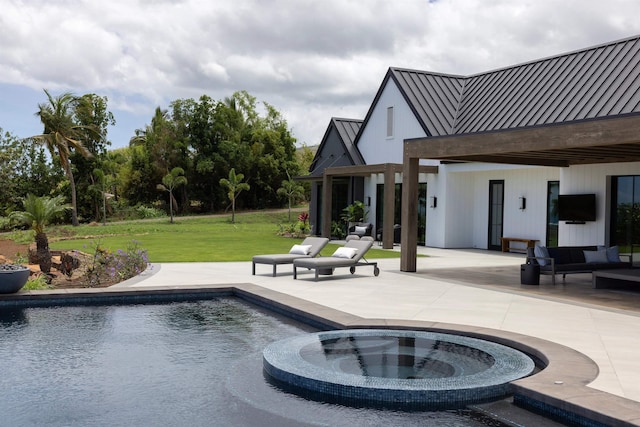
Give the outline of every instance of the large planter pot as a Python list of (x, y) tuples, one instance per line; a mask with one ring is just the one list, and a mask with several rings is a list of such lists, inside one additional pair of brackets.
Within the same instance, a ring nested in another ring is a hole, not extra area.
[(26, 283), (30, 274), (30, 270), (26, 267), (18, 265), (6, 264), (0, 266), (0, 294), (14, 293), (19, 291)]

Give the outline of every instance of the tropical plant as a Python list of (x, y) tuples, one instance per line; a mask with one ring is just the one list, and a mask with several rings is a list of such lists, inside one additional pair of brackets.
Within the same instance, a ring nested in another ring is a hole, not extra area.
[(366, 221), (368, 213), (366, 207), (362, 201), (355, 201), (343, 209), (342, 219), (347, 223), (362, 222)]
[(288, 199), (288, 220), (291, 221), (291, 211), (292, 203), (304, 197), (304, 187), (292, 179), (288, 171), (287, 170), (287, 175), (288, 179), (283, 181), (280, 188), (278, 188), (277, 193), (280, 196)]
[(331, 236), (334, 237), (339, 240), (345, 237), (346, 233), (344, 226), (344, 225), (336, 221), (332, 221), (331, 228)]
[(169, 174), (165, 175), (162, 179), (162, 184), (157, 184), (157, 189), (163, 191), (167, 191), (169, 194), (170, 222), (173, 224), (174, 220), (173, 210), (174, 204), (177, 211), (177, 203), (173, 194), (173, 191), (176, 187), (187, 184), (187, 179), (184, 175), (184, 170), (179, 167), (174, 167)]
[(45, 145), (53, 157), (57, 156), (64, 171), (69, 181), (71, 195), (72, 223), (75, 226), (79, 225), (77, 213), (76, 186), (73, 174), (70, 157), (72, 150), (86, 157), (90, 157), (91, 153), (85, 147), (82, 141), (83, 136), (90, 132), (101, 137), (93, 125), (76, 125), (73, 112), (79, 98), (67, 92), (54, 98), (47, 90), (44, 90), (49, 102), (40, 104), (36, 113), (44, 126), (43, 134), (30, 137)]
[(228, 196), (231, 202), (232, 208), (232, 217), (231, 222), (235, 224), (235, 210), (236, 200), (239, 194), (244, 190), (249, 190), (250, 188), (249, 184), (242, 182), (245, 176), (241, 173), (236, 174), (235, 168), (231, 168), (228, 179), (224, 178), (220, 179), (220, 184), (224, 186), (228, 189)]
[(43, 273), (49, 273), (51, 268), (51, 254), (50, 254), (48, 237), (45, 231), (45, 226), (70, 207), (63, 203), (65, 199), (61, 196), (57, 196), (52, 198), (44, 196), (38, 197), (32, 194), (28, 194), (23, 200), (24, 211), (15, 211), (10, 214), (11, 219), (32, 228), (35, 234), (36, 249), (40, 268)]

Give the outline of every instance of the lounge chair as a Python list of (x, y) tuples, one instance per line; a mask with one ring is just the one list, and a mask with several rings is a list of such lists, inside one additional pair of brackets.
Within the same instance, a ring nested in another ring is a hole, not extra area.
[(273, 266), (272, 276), (275, 277), (277, 265), (282, 264), (292, 264), (295, 259), (302, 258), (312, 258), (318, 255), (322, 249), (326, 246), (329, 241), (329, 238), (317, 237), (307, 237), (301, 244), (293, 246), (288, 254), (275, 254), (257, 255), (252, 258), (252, 275), (255, 275), (255, 268), (256, 264), (268, 264)]
[(371, 237), (366, 238), (349, 240), (331, 256), (314, 258), (300, 258), (293, 261), (294, 275), (294, 279), (297, 279), (297, 268), (305, 268), (315, 270), (315, 280), (317, 281), (321, 270), (327, 271), (331, 271), (336, 268), (345, 267), (350, 267), (350, 274), (354, 274), (357, 266), (372, 266), (375, 277), (379, 275), (379, 269), (376, 262), (369, 262), (363, 257), (374, 243)]

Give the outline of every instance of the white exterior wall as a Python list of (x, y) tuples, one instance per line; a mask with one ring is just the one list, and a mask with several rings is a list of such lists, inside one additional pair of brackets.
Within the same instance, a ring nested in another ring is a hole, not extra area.
[[(389, 163), (403, 164), (403, 141), (410, 138), (425, 137), (425, 133), (393, 81), (389, 80), (375, 106), (358, 141), (358, 147), (367, 165)], [(394, 107), (394, 135), (390, 138), (386, 138), (387, 128), (387, 107)], [(422, 161), (421, 164), (429, 164)], [(433, 162), (430, 164), (438, 164)]]
[[(488, 245), (488, 213), (489, 181), (494, 180), (504, 180), (504, 203), (503, 236), (536, 239), (544, 243), (546, 236), (546, 210), (547, 182), (560, 179), (559, 168), (533, 167), (487, 164), (450, 164), (440, 166), (439, 174), (431, 188), (438, 198), (438, 205), (436, 209), (428, 209), (427, 246), (450, 248), (477, 248), (486, 249)], [(519, 210), (519, 197), (526, 197), (526, 210)]]
[(610, 220), (609, 216), (610, 208), (610, 197), (609, 176), (640, 175), (640, 162), (626, 163), (602, 164), (575, 166), (562, 169), (560, 179), (560, 194), (573, 194), (596, 193), (596, 221), (583, 224), (567, 224), (562, 220), (559, 225), (559, 245), (565, 246), (574, 245), (606, 245), (610, 242), (608, 235)]

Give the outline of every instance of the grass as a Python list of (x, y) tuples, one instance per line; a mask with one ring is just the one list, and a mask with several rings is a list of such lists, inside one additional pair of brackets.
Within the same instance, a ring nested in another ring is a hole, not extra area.
[[(236, 214), (236, 224), (230, 223), (230, 215), (200, 217), (178, 218), (173, 225), (166, 218), (151, 220), (119, 222), (105, 225), (82, 225), (78, 227), (65, 226), (51, 227), (48, 231), (51, 250), (79, 250), (91, 254), (97, 243), (113, 251), (120, 249), (126, 250), (133, 239), (139, 242), (139, 246), (148, 251), (149, 262), (215, 262), (250, 261), (254, 254), (287, 253), (292, 245), (303, 240), (278, 236), (279, 224), (288, 224), (287, 212), (264, 212)], [(397, 252), (374, 248), (367, 253), (367, 258), (397, 258), (401, 255)], [(320, 254), (326, 256), (331, 255), (339, 245), (329, 243)]]

